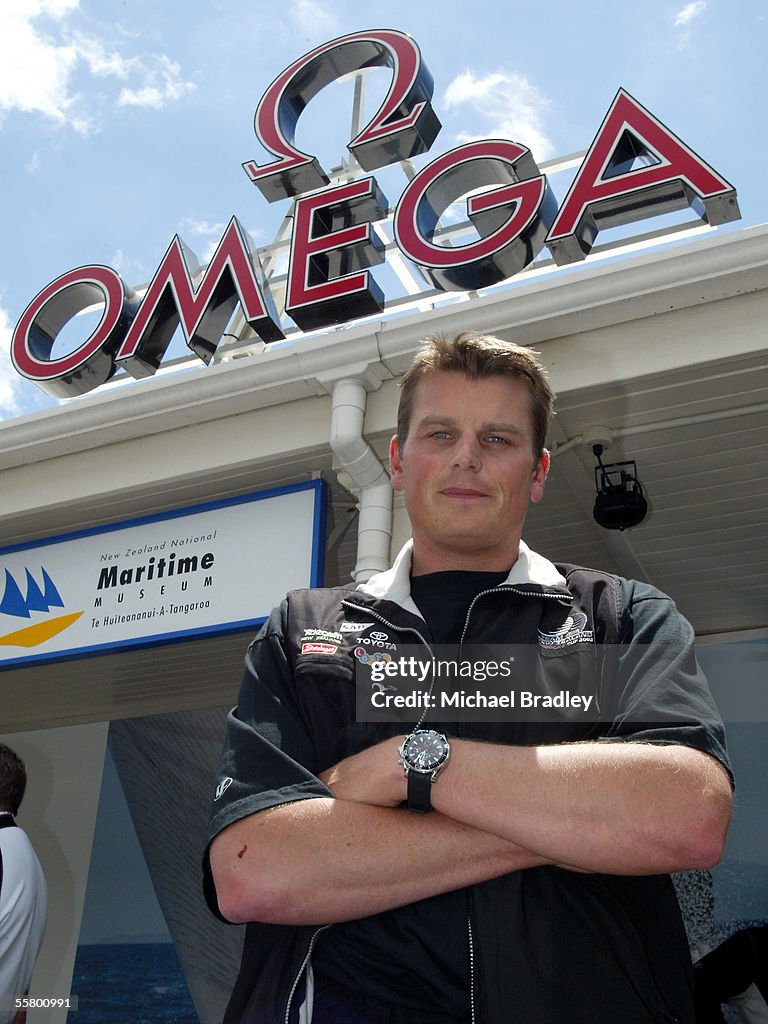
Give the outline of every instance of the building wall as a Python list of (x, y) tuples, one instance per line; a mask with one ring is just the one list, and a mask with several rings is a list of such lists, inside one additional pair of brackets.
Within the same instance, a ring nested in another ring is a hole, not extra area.
[[(556, 454), (549, 496), (529, 522), (535, 546), (653, 580), (691, 604), (684, 609), (709, 632), (767, 626), (766, 546), (757, 542), (768, 506), (768, 475), (756, 472), (757, 450), (741, 452), (738, 439), (760, 434), (766, 400), (768, 292), (768, 230), (761, 227), (615, 263), (578, 268), (556, 279), (541, 279), (414, 316), (354, 326), (224, 363), (106, 390), (47, 412), (0, 425), (3, 502), (0, 508), (0, 547), (322, 475), (328, 480), (339, 523), (356, 498), (337, 481), (338, 462), (328, 446), (334, 381), (352, 375), (368, 389), (365, 436), (384, 464), (395, 421), (398, 379), (427, 331), (479, 329), (538, 346), (562, 403), (551, 441), (565, 450)], [(217, 708), (234, 701), (246, 637), (237, 635), (215, 644), (201, 643), (3, 673), (6, 697), (0, 729), (27, 760), (33, 784), (21, 818), (36, 843), (52, 887), (51, 925), (32, 992), (66, 995), (77, 939), (108, 720)], [(591, 520), (593, 458), (576, 443), (586, 425), (605, 422), (628, 432), (618, 449), (633, 455), (641, 445), (658, 489), (670, 478), (668, 508), (656, 508), (650, 527), (629, 537), (607, 536)], [(410, 534), (402, 499), (395, 497), (391, 549), (395, 553)], [(710, 417), (708, 433), (668, 424), (686, 417)], [(717, 438), (727, 412), (728, 451), (719, 454)], [(689, 565), (704, 562), (692, 579)], [(682, 486), (695, 464), (692, 484)], [(745, 504), (742, 519), (734, 495)]]

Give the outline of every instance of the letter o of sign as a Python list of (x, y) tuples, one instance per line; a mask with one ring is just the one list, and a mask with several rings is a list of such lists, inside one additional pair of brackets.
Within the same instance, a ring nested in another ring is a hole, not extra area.
[(434, 83), (415, 41), (403, 33), (393, 30), (354, 33), (335, 39), (304, 55), (278, 76), (263, 95), (255, 113), (254, 128), (259, 141), (278, 159), (262, 166), (250, 160), (243, 164), (246, 173), (270, 202), (318, 189), (330, 182), (318, 159), (296, 149), (294, 142), (298, 117), (312, 98), (326, 85), (350, 73), (376, 66), (393, 68), (393, 78), (387, 95), (369, 124), (350, 142), (348, 147), (365, 170), (371, 170), (427, 151), (442, 127), (430, 104)]
[[(20, 318), (11, 340), (11, 355), (14, 366), (21, 375), (33, 381), (45, 392), (55, 397), (71, 397), (87, 393), (107, 381), (115, 371), (114, 353), (119, 347), (138, 306), (138, 301), (132, 292), (128, 293), (118, 273), (106, 266), (91, 265), (72, 270), (53, 281), (34, 298)], [(81, 345), (71, 352), (53, 359), (51, 355), (56, 338), (66, 323), (83, 310), (101, 304), (105, 307), (98, 326)]]

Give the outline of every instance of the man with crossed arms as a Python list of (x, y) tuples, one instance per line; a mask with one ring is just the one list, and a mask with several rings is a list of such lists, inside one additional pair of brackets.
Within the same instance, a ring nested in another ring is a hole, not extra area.
[[(230, 716), (206, 862), (207, 895), (214, 911), (230, 922), (248, 922), (243, 961), (225, 1021), (242, 1024), (312, 1021), (319, 1024), (692, 1024), (690, 960), (668, 872), (711, 866), (720, 859), (730, 814), (731, 784), (721, 724), (692, 653), (693, 632), (668, 598), (652, 587), (580, 567), (554, 565), (521, 542), (528, 504), (541, 500), (550, 463), (544, 442), (554, 397), (534, 352), (493, 338), (467, 334), (429, 340), (403, 382), (397, 430), (390, 451), (392, 486), (404, 495), (413, 535), (391, 569), (358, 586), (291, 593), (250, 648), (238, 706)], [(372, 627), (397, 643), (538, 643), (545, 672), (567, 673), (572, 652), (614, 642), (621, 654), (599, 722), (424, 723), (409, 737), (403, 725), (364, 726), (354, 720), (354, 681), (358, 636)], [(306, 643), (321, 630), (328, 643)]]

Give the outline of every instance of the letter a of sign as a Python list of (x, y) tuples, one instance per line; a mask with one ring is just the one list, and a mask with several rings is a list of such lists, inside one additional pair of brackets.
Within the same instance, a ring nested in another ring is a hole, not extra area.
[(706, 222), (716, 225), (739, 219), (740, 215), (734, 188), (624, 90), (620, 88), (587, 154), (545, 241), (557, 264), (563, 265), (583, 259), (590, 252), (600, 229), (632, 222), (690, 207)]
[(258, 140), (278, 159), (262, 166), (250, 160), (242, 166), (269, 202), (319, 189), (330, 182), (318, 159), (300, 151), (294, 146), (295, 129), (299, 116), (311, 99), (327, 84), (355, 71), (377, 66), (393, 68), (393, 78), (386, 97), (371, 121), (348, 146), (364, 170), (372, 170), (429, 150), (441, 127), (430, 103), (433, 91), (433, 79), (423, 64), (418, 46), (409, 36), (394, 30), (355, 33), (335, 39), (304, 55), (278, 76), (264, 94), (256, 110), (254, 125)]

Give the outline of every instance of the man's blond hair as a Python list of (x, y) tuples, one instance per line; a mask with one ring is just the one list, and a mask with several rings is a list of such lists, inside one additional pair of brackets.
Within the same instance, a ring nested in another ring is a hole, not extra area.
[(555, 396), (548, 382), (546, 371), (534, 350), (487, 335), (463, 332), (454, 336), (438, 334), (429, 336), (400, 383), (401, 391), (397, 420), (398, 443), (401, 450), (408, 436), (416, 386), (426, 374), (439, 371), (462, 373), (472, 380), (496, 377), (505, 377), (520, 381), (528, 388), (532, 420), (534, 456), (538, 460), (544, 448), (546, 435), (553, 415)]

